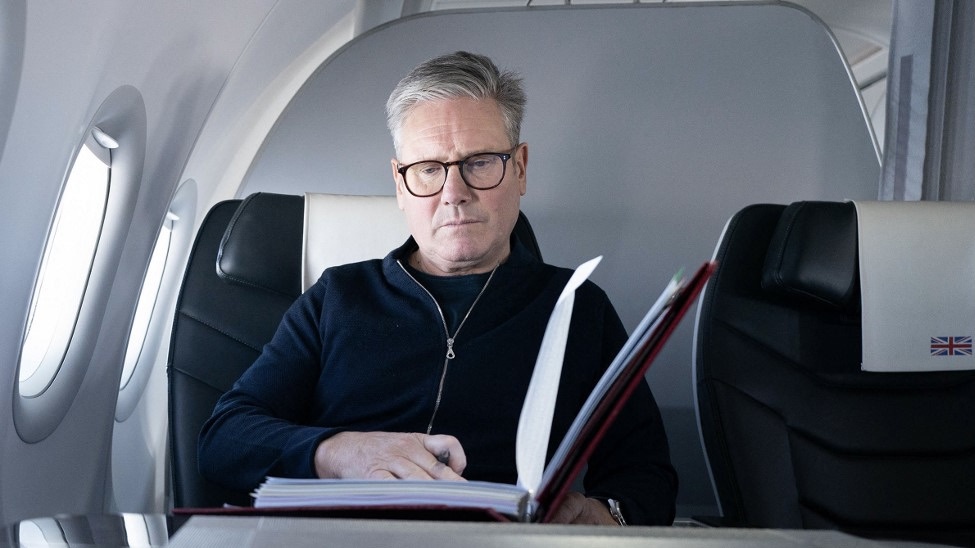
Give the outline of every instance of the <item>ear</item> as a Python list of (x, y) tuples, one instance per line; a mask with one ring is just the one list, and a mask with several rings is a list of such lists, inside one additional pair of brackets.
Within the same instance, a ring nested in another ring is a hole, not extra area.
[(513, 156), (513, 165), (515, 169), (515, 174), (520, 187), (520, 193), (523, 197), (527, 191), (527, 173), (528, 151), (528, 147), (527, 143), (521, 143), (516, 149)]
[(391, 161), (391, 169), (396, 192), (396, 198), (399, 209), (404, 210), (405, 206), (404, 202), (405, 198), (404, 194), (406, 190), (402, 187), (405, 183), (402, 176), (397, 170), (397, 162), (394, 157)]

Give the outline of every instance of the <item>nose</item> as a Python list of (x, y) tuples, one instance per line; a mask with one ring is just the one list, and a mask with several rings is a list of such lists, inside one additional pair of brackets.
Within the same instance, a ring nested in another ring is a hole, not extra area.
[(446, 178), (443, 189), (441, 193), (441, 199), (444, 204), (457, 205), (465, 203), (471, 199), (472, 191), (466, 184), (462, 178), (460, 165), (453, 165), (448, 168)]

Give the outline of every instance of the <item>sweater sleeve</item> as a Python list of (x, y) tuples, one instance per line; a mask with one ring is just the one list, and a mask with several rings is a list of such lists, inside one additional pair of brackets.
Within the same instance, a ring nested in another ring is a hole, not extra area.
[(314, 454), (318, 443), (336, 432), (329, 428), (301, 425), (320, 375), (321, 339), (319, 329), (324, 288), (322, 281), (297, 300), (285, 314), (274, 336), (257, 359), (218, 402), (211, 416), (201, 430), (198, 447), (199, 467), (202, 475), (212, 481), (228, 488), (244, 491), (252, 490), (268, 475), (296, 477), (315, 477)]
[[(619, 499), (625, 517), (630, 525), (672, 525), (675, 516), (678, 478), (670, 459), (669, 446), (659, 410), (648, 384), (644, 379), (637, 387), (605, 435), (589, 460), (589, 466), (584, 482), (587, 496)], [(626, 331), (612, 305), (607, 302), (605, 317), (603, 348), (605, 362), (608, 366), (625, 341)]]

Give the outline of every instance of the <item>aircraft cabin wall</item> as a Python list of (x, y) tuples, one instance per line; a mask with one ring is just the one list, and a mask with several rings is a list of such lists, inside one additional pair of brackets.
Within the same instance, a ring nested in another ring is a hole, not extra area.
[[(594, 278), (610, 295), (630, 329), (661, 286), (681, 265), (692, 269), (709, 257), (726, 218), (749, 202), (875, 197), (879, 170), (876, 150), (849, 72), (828, 31), (811, 14), (793, 7), (769, 5), (686, 5), (592, 6), (433, 13), (391, 23), (352, 39), (357, 1), (239, 0), (230, 10), (223, 2), (94, 0), (90, 2), (0, 2), (0, 217), (0, 273), (0, 525), (33, 516), (104, 511), (163, 511), (166, 507), (166, 363), (169, 326), (186, 255), (201, 217), (216, 201), (257, 191), (393, 194), (389, 163), (392, 152), (382, 113), (387, 93), (408, 68), (433, 55), (462, 48), (483, 52), (524, 76), (529, 99), (522, 138), (530, 144), (529, 191), (523, 202), (547, 261), (569, 267), (598, 254), (606, 255)], [(47, 389), (25, 398), (18, 378), (20, 350), (47, 236), (70, 165), (96, 125), (118, 139), (120, 148), (99, 153), (115, 156), (106, 216), (79, 320), (78, 344), (71, 344)], [(649, 376), (667, 423), (674, 459), (681, 475), (680, 514), (713, 513), (715, 507), (692, 412), (690, 317), (685, 320)], [(129, 381), (122, 378), (126, 347), (140, 289), (157, 236), (172, 228), (172, 240), (142, 359)]]
[[(230, 9), (222, 2), (134, 2), (110, 0), (87, 2), (33, 2), (6, 0), (0, 3), (0, 199), (2, 265), (0, 342), (0, 525), (32, 516), (117, 510), (164, 511), (166, 480), (166, 428), (165, 341), (175, 293), (199, 208), (208, 208), (211, 189), (206, 184), (177, 186), (197, 137), (240, 58), (261, 58), (249, 45), (266, 40), (260, 31), (275, 28), (276, 17), (299, 18), (310, 31), (284, 53), (288, 62), (268, 63), (268, 71), (277, 72), (351, 10), (351, 2), (329, 4), (335, 11), (316, 2), (292, 2), (282, 11), (275, 0), (243, 0)], [(51, 382), (40, 379), (39, 388), (26, 392), (19, 378), (21, 345), (28, 330), (34, 283), (43, 262), (46, 236), (54, 222), (59, 196), (74, 160), (87, 142), (113, 164), (106, 211), (77, 322), (69, 317), (67, 353), (49, 352)], [(181, 215), (183, 222), (173, 233), (168, 296), (163, 288), (153, 327), (158, 355), (149, 356), (120, 393), (126, 343), (149, 256), (162, 225)], [(96, 125), (118, 141), (118, 149), (104, 149), (90, 137)], [(167, 217), (169, 207), (179, 213)]]

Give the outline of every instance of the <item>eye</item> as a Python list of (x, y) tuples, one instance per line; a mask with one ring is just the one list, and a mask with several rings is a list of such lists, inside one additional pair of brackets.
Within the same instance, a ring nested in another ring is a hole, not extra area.
[(493, 163), (497, 160), (497, 157), (492, 155), (480, 155), (468, 159), (465, 163), (465, 168), (472, 171), (481, 170), (491, 167)]
[(418, 176), (426, 178), (435, 176), (442, 172), (443, 166), (434, 162), (423, 162), (425, 163), (417, 164), (409, 169)]

